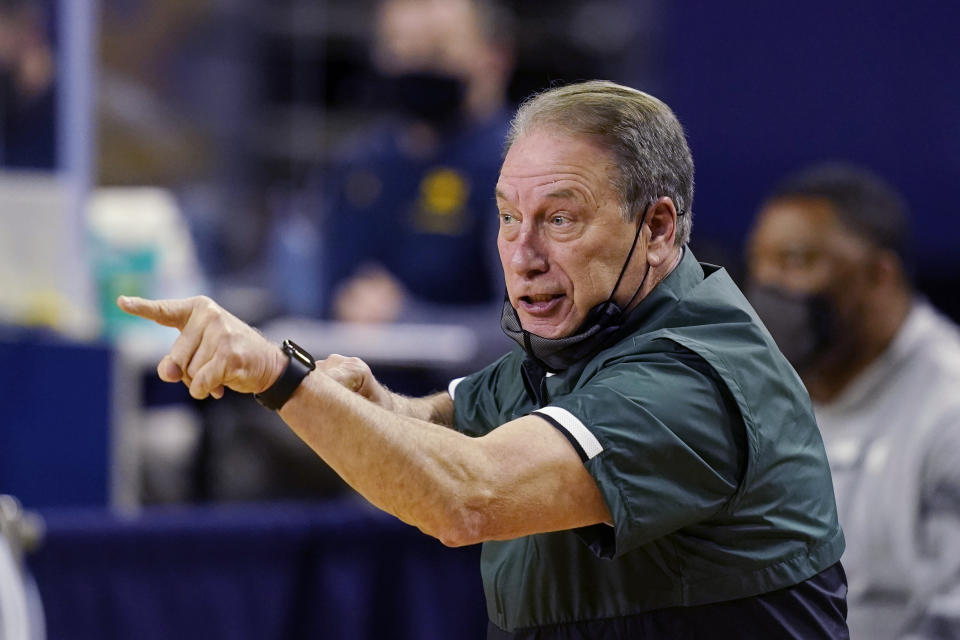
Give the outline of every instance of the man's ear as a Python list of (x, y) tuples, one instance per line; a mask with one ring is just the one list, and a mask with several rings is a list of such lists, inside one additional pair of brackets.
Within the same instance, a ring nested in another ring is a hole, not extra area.
[(650, 233), (647, 245), (647, 257), (649, 264), (653, 267), (659, 266), (672, 255), (675, 244), (677, 217), (676, 207), (671, 198), (667, 197), (659, 197), (651, 206), (644, 224), (649, 227)]
[(903, 286), (905, 279), (905, 270), (902, 262), (900, 258), (894, 251), (887, 249), (880, 249), (875, 252), (870, 261), (868, 267), (868, 274), (873, 285), (878, 286)]

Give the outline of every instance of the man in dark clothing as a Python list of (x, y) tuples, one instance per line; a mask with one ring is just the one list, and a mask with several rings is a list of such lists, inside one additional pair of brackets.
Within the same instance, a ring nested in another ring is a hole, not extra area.
[(839, 560), (844, 548), (824, 449), (803, 385), (724, 270), (698, 263), (686, 245), (692, 224), (693, 164), (682, 128), (667, 106), (652, 96), (608, 82), (590, 82), (549, 90), (524, 104), (513, 120), (495, 193), (500, 213), (498, 247), (506, 285), (501, 328), (521, 346), (479, 372), (451, 383), (448, 391), (417, 399), (395, 395), (378, 384), (362, 361), (335, 356), (316, 364), (288, 340), (281, 350), (207, 299), (156, 301), (121, 298), (125, 310), (180, 328), (181, 336), (158, 367), (162, 379), (187, 383), (193, 397), (220, 396), (223, 386), (255, 394), (369, 501), (451, 546), (483, 542), (482, 569), (492, 638), (846, 638), (845, 579)]
[(57, 112), (56, 107), (56, 60), (47, 33), (44, 3), (33, 0), (0, 0), (0, 168), (54, 170), (56, 163)]
[(355, 142), (334, 174), (326, 223), (322, 267), (325, 316), (348, 322), (432, 321), (473, 325), (494, 311), (502, 291), (493, 241), (496, 234), (496, 215), (488, 185), (495, 183), (501, 159), (501, 145), (510, 121), (505, 95), (514, 60), (507, 14), (493, 3), (476, 0), (386, 0), (378, 6), (373, 61), (379, 76), (372, 97), (379, 107), (390, 109), (392, 114)]

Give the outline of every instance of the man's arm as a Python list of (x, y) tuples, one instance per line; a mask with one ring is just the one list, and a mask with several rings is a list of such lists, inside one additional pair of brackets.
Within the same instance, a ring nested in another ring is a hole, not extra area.
[(917, 640), (957, 636), (960, 632), (960, 413), (955, 407), (943, 413), (926, 445), (926, 454), (920, 466), (921, 502), (917, 510), (918, 523), (909, 531), (920, 538), (912, 546), (922, 551), (923, 564), (937, 567), (937, 572), (923, 573), (916, 567), (922, 563), (914, 562), (912, 580), (917, 586), (910, 597), (908, 622), (902, 631), (902, 637)]
[[(422, 418), (452, 415), (452, 400), (440, 394), (423, 399), (402, 399), (361, 376), (358, 387), (355, 362), (352, 368), (331, 364), (309, 374), (279, 414), (314, 451), (370, 502), (453, 547), (493, 539), (507, 539), (534, 533), (569, 529), (611, 520), (609, 511), (596, 485), (570, 443), (555, 428), (539, 417), (529, 416), (512, 421), (479, 438), (472, 438)], [(195, 398), (220, 397), (224, 386), (245, 393), (263, 392), (277, 379), (287, 362), (278, 347), (206, 298), (163, 301), (122, 298), (118, 302), (124, 310), (181, 330), (181, 334), (157, 368), (162, 380), (186, 383)]]
[(481, 438), (471, 438), (436, 424), (392, 413), (353, 394), (325, 375), (310, 375), (279, 413), (291, 428), (352, 487), (380, 508), (453, 546), (493, 539), (507, 539), (533, 533), (574, 528), (610, 519), (603, 499), (572, 445), (553, 427), (538, 417), (527, 416), (502, 426)]
[(374, 403), (397, 414), (448, 427), (453, 427), (453, 401), (448, 393), (442, 392), (419, 398), (408, 397), (390, 391), (376, 380), (367, 364), (361, 359), (354, 357), (347, 357), (337, 354), (331, 354), (327, 359), (317, 362), (317, 368), (349, 390), (355, 392)]
[(394, 393), (394, 412), (403, 415), (450, 428), (454, 427), (454, 405), (453, 398), (445, 391), (418, 398), (404, 396)]

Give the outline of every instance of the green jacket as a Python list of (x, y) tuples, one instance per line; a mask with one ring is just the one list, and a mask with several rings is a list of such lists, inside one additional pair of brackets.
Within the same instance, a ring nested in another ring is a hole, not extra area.
[(533, 412), (556, 425), (580, 451), (609, 508), (614, 523), (483, 544), (482, 572), (490, 620), (503, 630), (630, 615), (667, 607), (697, 605), (748, 597), (800, 583), (838, 561), (844, 548), (826, 456), (805, 389), (736, 285), (722, 269), (699, 264), (687, 248), (680, 264), (632, 313), (618, 341), (582, 363), (545, 380), (545, 407), (537, 406), (520, 377), (524, 353), (517, 350), (453, 386), (456, 429), (478, 437), (500, 425)]

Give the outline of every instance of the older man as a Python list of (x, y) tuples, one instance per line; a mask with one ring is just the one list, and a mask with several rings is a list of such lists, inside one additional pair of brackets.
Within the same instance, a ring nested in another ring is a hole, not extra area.
[(220, 396), (224, 386), (258, 395), (352, 486), (376, 505), (452, 546), (484, 541), (482, 569), (493, 638), (681, 638), (686, 637), (845, 638), (845, 579), (838, 561), (844, 548), (823, 447), (802, 385), (725, 271), (698, 263), (685, 244), (690, 232), (694, 167), (682, 129), (667, 106), (649, 95), (607, 82), (591, 82), (550, 90), (525, 103), (514, 119), (496, 192), (501, 217), (498, 247), (507, 285), (502, 328), (523, 347), (435, 395), (417, 399), (396, 396), (379, 385), (361, 361), (334, 356), (316, 365), (289, 343), (281, 350), (207, 299), (156, 301), (122, 298), (123, 309), (181, 329), (181, 335), (158, 367), (162, 379), (187, 383), (193, 397)]

